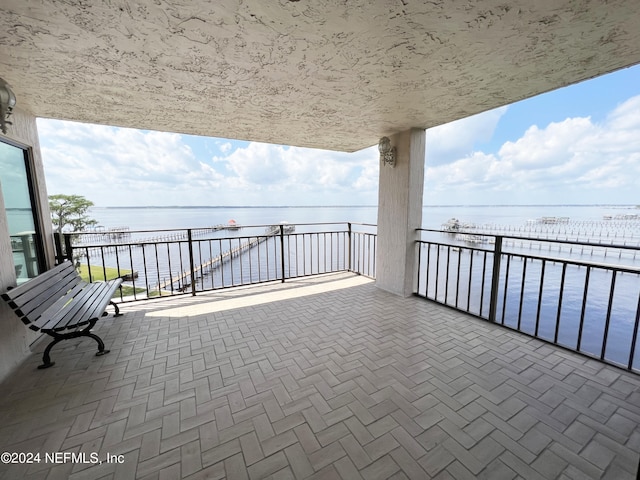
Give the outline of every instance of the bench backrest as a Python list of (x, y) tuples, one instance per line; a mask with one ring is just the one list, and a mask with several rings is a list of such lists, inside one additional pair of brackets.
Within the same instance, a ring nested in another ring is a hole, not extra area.
[(85, 283), (77, 273), (72, 262), (66, 261), (19, 286), (12, 289), (2, 294), (2, 297), (16, 313), (25, 324), (36, 322), (45, 311), (75, 286)]

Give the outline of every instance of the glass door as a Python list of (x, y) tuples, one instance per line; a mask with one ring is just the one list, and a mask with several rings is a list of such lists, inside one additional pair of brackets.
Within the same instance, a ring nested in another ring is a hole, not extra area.
[(7, 218), (16, 276), (19, 284), (39, 274), (42, 268), (43, 249), (33, 199), (33, 192), (28, 151), (19, 147), (6, 143), (0, 142), (0, 182)]

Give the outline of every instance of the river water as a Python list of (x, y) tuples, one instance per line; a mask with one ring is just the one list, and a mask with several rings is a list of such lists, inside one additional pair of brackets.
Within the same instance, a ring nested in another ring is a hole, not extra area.
[[(95, 207), (88, 213), (101, 224), (108, 228), (126, 226), (132, 230), (151, 229), (195, 228), (227, 223), (230, 218), (243, 225), (270, 224), (286, 221), (291, 223), (333, 222), (377, 223), (377, 206), (285, 207), (121, 207), (115, 208)], [(634, 206), (605, 206), (601, 205), (579, 206), (548, 206), (535, 205), (531, 206), (424, 206), (423, 211), (423, 228), (438, 228), (450, 218), (455, 217), (461, 221), (479, 224), (489, 224), (522, 225), (528, 221), (543, 217), (568, 217), (574, 221), (601, 220), (607, 215), (612, 216), (628, 214), (640, 214), (640, 210)]]

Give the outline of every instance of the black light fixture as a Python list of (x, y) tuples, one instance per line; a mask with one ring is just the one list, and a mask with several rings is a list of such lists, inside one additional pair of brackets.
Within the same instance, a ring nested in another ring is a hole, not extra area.
[(7, 133), (7, 125), (13, 125), (8, 119), (12, 112), (12, 111), (16, 104), (16, 98), (8, 83), (0, 77), (0, 129), (4, 135)]

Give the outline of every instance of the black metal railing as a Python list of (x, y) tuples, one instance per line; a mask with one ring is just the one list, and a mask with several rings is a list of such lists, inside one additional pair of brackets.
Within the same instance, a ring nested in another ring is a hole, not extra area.
[[(640, 354), (637, 347), (640, 319), (640, 251), (637, 246), (594, 243), (564, 240), (419, 229), (421, 237), (417, 242), (418, 271), (415, 294), (540, 339), (630, 370), (640, 370)], [(110, 232), (107, 237), (103, 232), (59, 235), (55, 241), (59, 259), (72, 259), (89, 281), (118, 276), (125, 280), (116, 300), (126, 302), (167, 295), (196, 294), (204, 291), (297, 278), (333, 272), (348, 271), (376, 278), (376, 225), (354, 223), (310, 223), (201, 228), (179, 230)]]
[(488, 235), (420, 229), (421, 239), (417, 242), (418, 268), (416, 294), (423, 297), (603, 361), (632, 370), (639, 370), (640, 356), (636, 348), (640, 318), (640, 252), (637, 247), (496, 235)]
[(353, 223), (310, 223), (293, 225), (287, 224), (240, 226), (221, 226), (192, 229), (148, 230), (117, 232), (110, 230), (108, 235), (101, 231), (56, 235), (55, 242), (58, 262), (67, 259), (74, 261), (80, 273), (90, 281), (120, 277), (125, 280), (116, 300), (123, 302), (142, 300), (160, 296), (188, 294), (231, 287), (276, 281), (342, 271), (348, 271), (375, 278), (376, 225)]

